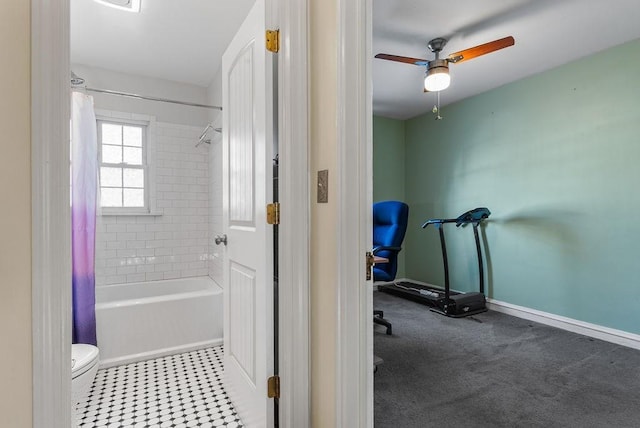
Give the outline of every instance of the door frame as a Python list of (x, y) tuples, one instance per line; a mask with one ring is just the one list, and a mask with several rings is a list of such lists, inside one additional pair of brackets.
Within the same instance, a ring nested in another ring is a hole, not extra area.
[[(68, 428), (71, 423), (71, 349), (60, 344), (71, 343), (71, 259), (68, 156), (69, 150), (70, 7), (69, 0), (31, 0), (31, 63), (32, 235), (32, 318), (33, 389), (32, 410), (34, 428)], [(267, 6), (272, 12), (271, 25), (280, 28), (281, 50), (278, 55), (279, 137), (280, 162), (279, 191), (281, 207), (280, 243), (281, 257), (279, 285), (280, 329), (280, 375), (283, 394), (280, 400), (280, 422), (282, 427), (302, 427), (310, 425), (309, 274), (309, 216), (310, 185), (308, 170), (308, 120), (307, 1), (283, 0), (267, 0)]]
[(338, 138), (339, 210), (337, 223), (339, 263), (338, 274), (338, 312), (336, 394), (336, 410), (337, 426), (348, 427), (373, 427), (373, 321), (372, 282), (365, 279), (365, 253), (371, 251), (372, 233), (372, 191), (373, 187), (372, 142), (372, 0), (338, 0), (337, 11), (338, 24), (337, 99), (338, 111), (337, 118)]
[(69, 85), (70, 71), (69, 40), (69, 1), (31, 0), (31, 126), (32, 224), (32, 380), (33, 390), (32, 407), (33, 427), (52, 426), (50, 421), (56, 421), (55, 427), (66, 428), (71, 425), (71, 347), (62, 345), (71, 341), (71, 227), (69, 169), (69, 131), (70, 109)]
[(282, 392), (279, 402), (280, 427), (311, 427), (310, 368), (311, 364), (310, 341), (310, 211), (311, 185), (309, 173), (309, 136), (308, 121), (309, 101), (307, 48), (308, 30), (308, 1), (278, 0), (279, 10), (273, 16), (278, 16), (282, 49), (277, 58), (278, 68), (278, 141), (279, 162), (278, 173), (278, 193), (282, 220), (278, 228), (279, 250), (278, 286), (279, 366), (280, 388)]

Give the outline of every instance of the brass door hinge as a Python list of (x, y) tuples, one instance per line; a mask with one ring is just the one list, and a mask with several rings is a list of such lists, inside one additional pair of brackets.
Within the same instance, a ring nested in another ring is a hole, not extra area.
[(275, 375), (277, 376), (272, 376), (268, 378), (268, 398), (280, 398), (280, 381), (279, 376)]
[(373, 252), (367, 252), (365, 257), (366, 259), (366, 281), (371, 280), (371, 276), (372, 268), (374, 265), (374, 257), (372, 253)]
[(279, 52), (279, 48), (280, 44), (279, 39), (279, 30), (266, 30), (266, 49), (271, 52), (275, 53)]
[(273, 202), (275, 203), (267, 204), (267, 223), (271, 225), (276, 225), (280, 224), (280, 204), (277, 202)]

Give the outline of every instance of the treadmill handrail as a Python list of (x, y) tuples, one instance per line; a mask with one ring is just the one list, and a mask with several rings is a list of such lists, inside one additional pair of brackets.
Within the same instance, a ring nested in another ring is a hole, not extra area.
[(466, 212), (454, 219), (431, 219), (426, 221), (422, 226), (422, 228), (426, 228), (430, 224), (456, 223), (457, 227), (468, 224), (469, 223), (478, 224), (482, 221), (488, 218), (491, 213), (486, 207), (480, 207)]
[(428, 219), (422, 226), (422, 228), (426, 228), (429, 224), (438, 224), (449, 223), (453, 223), (457, 222), (457, 219)]

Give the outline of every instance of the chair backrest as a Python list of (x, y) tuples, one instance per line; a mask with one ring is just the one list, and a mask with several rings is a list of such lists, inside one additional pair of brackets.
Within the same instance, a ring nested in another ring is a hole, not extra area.
[[(373, 204), (373, 249), (380, 246), (401, 247), (405, 234), (407, 228), (409, 208), (407, 204), (399, 201), (384, 201)], [(373, 270), (374, 281), (390, 281), (394, 280), (397, 272), (397, 261), (398, 251), (381, 250), (375, 253), (377, 256), (388, 258), (389, 262), (376, 265)]]

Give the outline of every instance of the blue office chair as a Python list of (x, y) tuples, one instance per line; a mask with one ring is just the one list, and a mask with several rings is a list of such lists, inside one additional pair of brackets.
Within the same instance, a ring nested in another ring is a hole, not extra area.
[[(373, 204), (373, 254), (388, 259), (388, 263), (384, 263), (376, 264), (373, 269), (373, 277), (374, 281), (379, 281), (390, 282), (395, 279), (397, 271), (397, 256), (400, 251), (407, 227), (409, 208), (407, 204), (397, 201), (384, 201)], [(387, 334), (392, 334), (392, 325), (384, 317), (383, 311), (379, 310), (374, 310), (374, 322), (387, 327)]]

